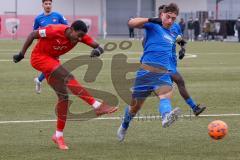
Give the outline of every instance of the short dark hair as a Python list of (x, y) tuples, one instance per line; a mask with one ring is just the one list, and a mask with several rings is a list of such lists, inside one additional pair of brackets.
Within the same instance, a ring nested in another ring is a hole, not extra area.
[(81, 20), (78, 20), (74, 21), (71, 25), (71, 27), (76, 31), (84, 31), (82, 32), (87, 33), (88, 29), (86, 24)]
[(42, 0), (42, 4), (43, 3), (46, 1), (51, 1), (52, 3), (52, 0)]
[(163, 10), (166, 5), (160, 5), (158, 8), (158, 13), (161, 14)]
[(179, 9), (177, 5), (178, 4), (172, 3), (168, 4), (170, 5), (166, 5), (162, 11), (163, 13), (172, 12), (176, 14), (177, 16), (179, 13)]
[(167, 5), (160, 5), (158, 9), (159, 11), (165, 9), (163, 8)]

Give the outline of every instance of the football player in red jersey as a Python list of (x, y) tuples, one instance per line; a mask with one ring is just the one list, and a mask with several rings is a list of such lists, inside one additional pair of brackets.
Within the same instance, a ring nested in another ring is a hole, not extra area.
[[(33, 28), (33, 30), (36, 30), (42, 27), (45, 27), (50, 24), (63, 24), (68, 25), (68, 21), (67, 20), (64, 16), (57, 12), (52, 11), (53, 4), (53, 0), (42, 0), (43, 13), (42, 13), (35, 17)], [(38, 77), (34, 78), (35, 86), (35, 90), (37, 94), (40, 94), (42, 89), (42, 82), (45, 78), (43, 73), (41, 73)]]
[(30, 60), (32, 66), (37, 70), (43, 72), (47, 80), (49, 85), (54, 89), (58, 97), (58, 100), (56, 108), (57, 114), (57, 124), (56, 131), (52, 138), (53, 141), (58, 145), (59, 149), (68, 149), (68, 147), (65, 143), (63, 137), (63, 130), (65, 126), (67, 115), (68, 108), (70, 104), (67, 89), (68, 89), (75, 95), (79, 97), (92, 106), (97, 116), (105, 114), (109, 114), (117, 111), (117, 107), (110, 106), (104, 103), (98, 101), (87, 92), (79, 83), (70, 72), (63, 67), (59, 61), (58, 57), (70, 51), (79, 42), (83, 43), (93, 48), (90, 57), (98, 57), (104, 52), (98, 43), (94, 41), (91, 37), (87, 35), (87, 26), (82, 20), (78, 20), (73, 22), (71, 26), (61, 25), (50, 25), (44, 28), (34, 31), (30, 33), (22, 48), (22, 49), (19, 53), (13, 56), (13, 61), (16, 63), (20, 61), (24, 58), (25, 53), (32, 43), (34, 39), (39, 39), (35, 46), (32, 52)]

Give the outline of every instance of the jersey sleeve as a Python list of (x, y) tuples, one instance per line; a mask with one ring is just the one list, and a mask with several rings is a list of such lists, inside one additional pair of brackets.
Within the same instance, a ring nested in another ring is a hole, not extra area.
[(55, 34), (53, 28), (50, 26), (49, 26), (42, 28), (38, 29), (38, 33), (40, 38), (50, 38), (54, 36)]
[(150, 22), (146, 23), (145, 23), (143, 27), (146, 29), (150, 29), (154, 28), (155, 24), (154, 24)]
[(33, 26), (33, 30), (35, 30), (39, 29), (40, 25), (39, 26), (38, 18), (35, 18)]
[(89, 46), (94, 42), (93, 38), (92, 38), (88, 35), (86, 35), (88, 34), (84, 35), (81, 41), (79, 41)]
[(63, 15), (59, 14), (58, 13), (59, 19), (60, 24), (63, 24), (68, 25), (68, 21), (67, 20)]
[(180, 34), (182, 37), (182, 33), (180, 25), (177, 23), (176, 24), (176, 28), (179, 36)]

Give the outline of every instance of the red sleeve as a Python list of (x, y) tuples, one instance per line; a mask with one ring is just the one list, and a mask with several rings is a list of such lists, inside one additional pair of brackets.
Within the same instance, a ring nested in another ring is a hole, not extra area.
[(92, 38), (88, 35), (87, 34), (83, 36), (81, 41), (79, 41), (89, 46), (94, 42), (93, 38)]
[(48, 27), (45, 27), (38, 29), (38, 33), (40, 38), (48, 38), (54, 36), (55, 32), (54, 34), (54, 29), (50, 26), (46, 26)]

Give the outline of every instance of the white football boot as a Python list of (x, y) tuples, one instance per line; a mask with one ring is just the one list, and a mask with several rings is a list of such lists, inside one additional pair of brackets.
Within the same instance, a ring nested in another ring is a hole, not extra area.
[(127, 132), (127, 129), (123, 128), (122, 125), (123, 124), (121, 124), (117, 132), (117, 136), (119, 141), (122, 142), (124, 139)]
[(174, 109), (169, 113), (165, 115), (165, 116), (162, 120), (162, 127), (165, 128), (171, 126), (176, 120), (177, 122), (177, 120), (181, 114), (181, 109), (177, 107)]
[(35, 86), (35, 90), (37, 94), (40, 94), (41, 92), (41, 82), (39, 81), (37, 77), (35, 79), (34, 77)]

